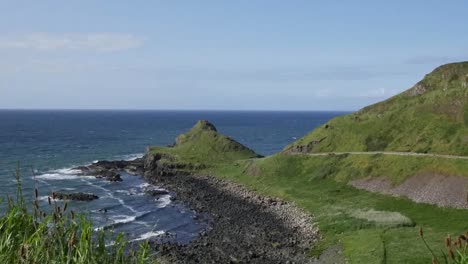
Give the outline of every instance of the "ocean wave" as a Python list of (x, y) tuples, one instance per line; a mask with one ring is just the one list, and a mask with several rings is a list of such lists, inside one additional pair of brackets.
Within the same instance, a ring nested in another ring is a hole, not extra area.
[(160, 203), (156, 206), (159, 208), (163, 208), (167, 206), (171, 203), (171, 198), (170, 200), (171, 196), (168, 193), (167, 195), (163, 195), (159, 197), (156, 199), (154, 200)]
[(55, 170), (53, 171), (61, 174), (72, 175), (77, 175), (81, 173), (81, 170), (74, 169), (71, 167), (69, 168), (64, 168)]
[(152, 212), (150, 211), (146, 211), (144, 212), (138, 212), (134, 215), (122, 215), (124, 214), (110, 216), (109, 218), (112, 222), (112, 223), (101, 226), (94, 229), (97, 231), (107, 229), (121, 225), (130, 223), (134, 222), (138, 219), (145, 216), (150, 213)]
[(143, 183), (137, 186), (137, 187), (142, 189), (152, 186), (152, 185), (146, 182), (144, 183)]
[(132, 195), (133, 193), (129, 191), (125, 190), (117, 190), (114, 192), (119, 193), (120, 193), (128, 195)]
[(136, 153), (132, 154), (129, 154), (118, 156), (118, 159), (121, 159), (127, 161), (131, 161), (135, 160), (139, 158), (142, 158), (144, 155), (144, 153)]
[(150, 239), (150, 238), (163, 235), (165, 232), (161, 230), (157, 230), (159, 231), (150, 231), (141, 235), (138, 237), (132, 240), (129, 241), (132, 242), (144, 240)]
[(123, 199), (119, 198), (114, 196), (110, 190), (98, 185), (92, 183), (88, 181), (86, 181), (87, 184), (94, 187), (102, 190), (105, 192), (106, 192), (108, 198), (116, 200), (120, 203), (120, 205), (126, 208), (132, 212), (134, 213), (138, 213), (139, 212), (132, 207), (126, 204)]
[(34, 180), (34, 178), (44, 180), (70, 180), (81, 179), (85, 177), (88, 178), (96, 178), (93, 176), (82, 176), (69, 174), (55, 173), (47, 173), (33, 177)]
[(116, 216), (111, 216), (110, 219), (111, 220), (113, 221), (112, 225), (124, 224), (127, 223), (135, 221), (137, 217), (137, 215), (132, 216), (124, 215), (114, 215)]
[(51, 196), (39, 196), (38, 199), (40, 201), (48, 201), (49, 197), (50, 197), (51, 201), (61, 201), (57, 199), (53, 199)]

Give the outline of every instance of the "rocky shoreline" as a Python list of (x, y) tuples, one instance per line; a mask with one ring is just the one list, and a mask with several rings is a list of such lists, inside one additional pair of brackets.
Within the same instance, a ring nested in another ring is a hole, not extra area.
[[(153, 244), (162, 263), (318, 263), (313, 259), (307, 256), (308, 251), (319, 238), (317, 229), (313, 224), (312, 217), (293, 205), (275, 198), (262, 196), (255, 193), (238, 184), (213, 177), (189, 173), (184, 166), (168, 163), (161, 164), (153, 155), (148, 155), (144, 158), (131, 161), (99, 161), (88, 166), (74, 168), (81, 171), (83, 175), (91, 175), (108, 180), (113, 180), (122, 171), (131, 172), (135, 175), (144, 175), (145, 180), (154, 185), (169, 190), (175, 194), (174, 201), (186, 204), (196, 211), (199, 215), (210, 219), (211, 224), (196, 240), (186, 245), (168, 242), (164, 239), (156, 240)], [(159, 195), (162, 191), (158, 189), (150, 191), (146, 195)], [(110, 179), (105, 177), (99, 175), (111, 175)]]
[[(201, 175), (172, 173), (161, 177), (161, 168), (153, 171), (149, 170), (145, 171), (145, 178), (151, 183), (175, 192), (177, 200), (187, 204), (199, 213), (205, 213), (213, 219), (210, 229), (200, 235), (198, 239), (187, 245), (164, 243), (155, 246), (164, 263), (316, 263), (314, 259), (308, 257), (307, 253), (311, 247), (319, 238), (317, 229), (312, 223), (312, 217), (293, 205), (275, 198), (262, 196), (248, 190), (240, 185), (213, 177)], [(146, 166), (154, 168), (154, 163)]]

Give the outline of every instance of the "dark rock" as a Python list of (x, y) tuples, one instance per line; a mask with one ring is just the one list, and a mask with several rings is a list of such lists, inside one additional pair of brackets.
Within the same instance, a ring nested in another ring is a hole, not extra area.
[(120, 174), (114, 171), (108, 170), (100, 170), (98, 171), (94, 171), (89, 174), (94, 176), (97, 178), (102, 178), (112, 182), (122, 181)]
[(116, 161), (99, 161), (92, 164), (88, 166), (81, 166), (73, 168), (73, 169), (81, 171), (80, 175), (87, 176), (95, 176), (96, 178), (100, 178), (108, 180), (113, 182), (118, 181), (122, 181), (121, 177), (119, 172), (125, 171), (131, 175), (142, 175), (144, 172), (144, 167), (143, 158), (133, 160), (129, 161), (122, 160)]
[(152, 196), (165, 195), (170, 193), (166, 190), (160, 189), (147, 189), (146, 191), (145, 189), (145, 194)]
[(99, 197), (91, 193), (84, 193), (80, 192), (76, 193), (68, 193), (58, 192), (54, 192), (52, 193), (52, 197), (53, 199), (66, 200), (85, 201), (91, 201), (99, 198)]
[(200, 217), (211, 223), (206, 231), (201, 231), (198, 239), (186, 245), (177, 244), (166, 241), (155, 246), (162, 259), (170, 263), (284, 263), (289, 260), (293, 263), (313, 263), (312, 259), (308, 258), (306, 253), (318, 238), (317, 231), (309, 224), (311, 220), (308, 215), (304, 214), (285, 202), (275, 198), (264, 197), (248, 191), (240, 186), (212, 177), (191, 174), (185, 175), (174, 173), (169, 177), (162, 176), (167, 174), (164, 169), (177, 167), (177, 165), (161, 167), (157, 159), (149, 158), (145, 162), (145, 167), (153, 169), (153, 171), (146, 171), (145, 176), (151, 183), (173, 190), (179, 197), (178, 201), (187, 203), (199, 213), (193, 218), (198, 221)]

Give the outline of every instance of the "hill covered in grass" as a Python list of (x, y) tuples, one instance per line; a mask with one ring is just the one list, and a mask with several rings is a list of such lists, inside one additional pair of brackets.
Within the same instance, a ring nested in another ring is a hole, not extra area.
[(382, 151), (430, 153), (457, 155), (468, 155), (468, 62), (461, 62), (444, 65), (437, 68), (408, 90), (389, 99), (367, 107), (355, 113), (335, 118), (285, 148), (286, 152), (305, 152), (309, 153), (320, 152)]
[(206, 166), (218, 163), (224, 163), (238, 160), (261, 157), (252, 150), (238, 142), (218, 132), (214, 125), (205, 120), (200, 120), (187, 132), (178, 136), (173, 146), (163, 147), (154, 146), (149, 148), (149, 153), (153, 155), (162, 155), (174, 162), (189, 164), (198, 164)]

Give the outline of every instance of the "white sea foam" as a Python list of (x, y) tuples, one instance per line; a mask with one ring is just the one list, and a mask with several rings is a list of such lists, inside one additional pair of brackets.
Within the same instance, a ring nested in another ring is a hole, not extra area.
[(132, 212), (134, 213), (138, 213), (139, 212), (132, 207), (126, 204), (125, 203), (122, 199), (114, 196), (111, 192), (111, 191), (103, 187), (92, 183), (88, 181), (85, 181), (87, 184), (100, 189), (107, 193), (107, 194), (109, 198), (117, 200), (122, 206), (128, 209)]
[(63, 169), (58, 169), (53, 172), (56, 172), (62, 174), (72, 175), (76, 175), (81, 173), (81, 170), (79, 170), (71, 168), (61, 168)]
[(50, 197), (51, 201), (60, 201), (57, 199), (53, 199), (53, 198), (49, 196), (39, 196), (38, 199), (40, 201), (48, 201), (49, 197)]
[(32, 177), (41, 180), (71, 180), (85, 178), (92, 179), (96, 177), (92, 176), (85, 176), (79, 175), (82, 171), (71, 168), (63, 168), (61, 169), (53, 170), (47, 173), (46, 173)]
[(118, 224), (123, 224), (135, 221), (137, 217), (136, 215), (132, 216), (124, 215), (116, 215), (109, 218), (114, 222), (112, 223), (113, 225)]
[(104, 230), (105, 229), (109, 227), (111, 227), (118, 224), (124, 224), (132, 222), (136, 220), (137, 216), (120, 215), (116, 215), (109, 218), (112, 220), (112, 223), (107, 225), (101, 226), (94, 229), (96, 231)]
[(144, 153), (133, 153), (135, 154), (131, 154), (120, 156), (121, 159), (128, 161), (137, 160), (135, 159), (142, 158), (144, 155)]
[(122, 193), (127, 195), (131, 195), (132, 193), (130, 191), (124, 190), (117, 190), (114, 192), (118, 193)]
[(143, 183), (139, 185), (138, 184), (138, 188), (143, 188), (141, 189), (146, 188), (150, 186), (151, 186), (151, 184), (144, 182), (146, 183)]
[(160, 203), (156, 206), (159, 208), (163, 208), (167, 206), (171, 203), (171, 199), (170, 199), (171, 197), (168, 193), (167, 195), (163, 195), (157, 198), (159, 199), (155, 200), (159, 202)]
[(35, 177), (36, 179), (49, 180), (70, 180), (79, 179), (84, 176), (73, 175), (57, 173), (44, 173), (46, 174), (39, 175)]
[(146, 240), (153, 237), (159, 236), (164, 234), (165, 232), (161, 230), (157, 231), (150, 231), (139, 236), (139, 237), (132, 240), (130, 241), (132, 242), (144, 240)]

